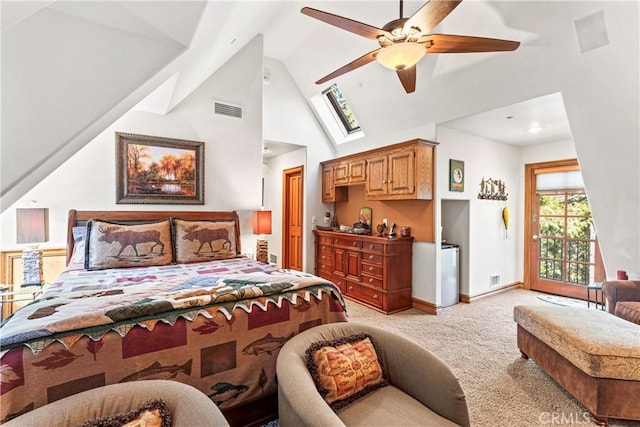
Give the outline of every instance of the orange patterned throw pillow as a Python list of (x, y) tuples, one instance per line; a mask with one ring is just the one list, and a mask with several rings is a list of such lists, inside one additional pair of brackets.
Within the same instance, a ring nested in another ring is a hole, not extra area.
[(331, 341), (326, 341), (314, 343), (306, 350), (307, 366), (314, 380), (317, 389), (332, 409), (337, 410), (347, 405), (353, 401), (378, 388), (389, 384), (385, 374), (382, 363), (378, 357), (372, 337), (368, 334), (361, 333)]

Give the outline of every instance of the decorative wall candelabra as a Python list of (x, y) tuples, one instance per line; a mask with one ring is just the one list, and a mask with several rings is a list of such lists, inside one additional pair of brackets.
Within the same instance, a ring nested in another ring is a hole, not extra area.
[(484, 176), (480, 184), (480, 191), (478, 194), (478, 199), (493, 200), (501, 200), (506, 201), (508, 198), (508, 193), (506, 193), (506, 185), (502, 180), (490, 178), (485, 180)]

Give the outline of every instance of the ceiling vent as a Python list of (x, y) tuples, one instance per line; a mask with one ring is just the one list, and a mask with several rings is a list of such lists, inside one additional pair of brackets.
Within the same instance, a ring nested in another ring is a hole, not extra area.
[(583, 54), (589, 51), (609, 44), (609, 42), (604, 13), (605, 11), (601, 10), (597, 12), (574, 21), (575, 28), (580, 50)]
[(214, 101), (214, 107), (213, 109), (214, 115), (229, 117), (237, 119), (243, 119), (243, 107), (241, 106), (234, 105), (219, 101)]

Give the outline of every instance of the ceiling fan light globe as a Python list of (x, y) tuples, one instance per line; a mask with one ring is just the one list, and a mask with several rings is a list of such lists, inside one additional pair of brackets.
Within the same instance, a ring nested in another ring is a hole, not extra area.
[(397, 43), (387, 47), (382, 48), (377, 54), (376, 59), (381, 65), (394, 71), (401, 70), (414, 66), (425, 55), (426, 51), (425, 47), (421, 44), (408, 42), (410, 43)]

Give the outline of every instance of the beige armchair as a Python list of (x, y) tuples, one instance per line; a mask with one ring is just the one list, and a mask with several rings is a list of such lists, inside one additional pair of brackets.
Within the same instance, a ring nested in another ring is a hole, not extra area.
[[(302, 333), (289, 340), (282, 348), (278, 356), (276, 368), (279, 404), (279, 421), (281, 427), (308, 426), (393, 426), (426, 426), (469, 426), (470, 422), (464, 393), (457, 379), (447, 365), (426, 349), (400, 336), (371, 325), (349, 322), (317, 326)], [(327, 405), (317, 390), (305, 363), (305, 350), (314, 342), (329, 340), (364, 332), (371, 335), (375, 340), (378, 352), (389, 378), (390, 385), (374, 390), (343, 408), (335, 412)]]
[(131, 382), (109, 385), (82, 392), (48, 404), (26, 413), (4, 424), (6, 427), (27, 426), (75, 426), (89, 420), (130, 412), (136, 409), (149, 400), (160, 399), (165, 402), (173, 421), (171, 425), (175, 427), (182, 426), (188, 427), (197, 426), (206, 427), (229, 426), (221, 411), (207, 396), (192, 386), (169, 380), (148, 380)]

